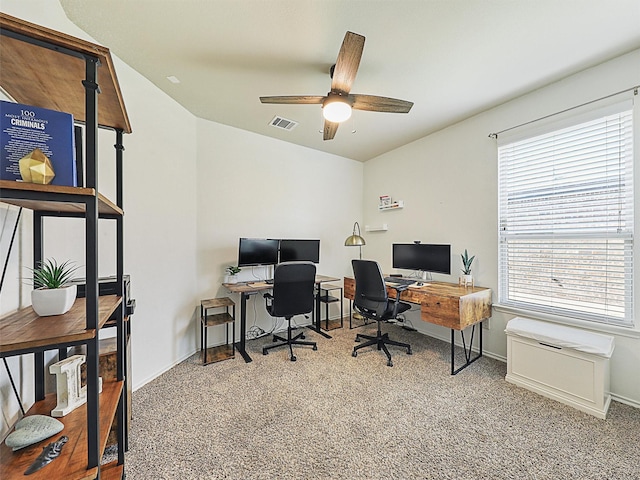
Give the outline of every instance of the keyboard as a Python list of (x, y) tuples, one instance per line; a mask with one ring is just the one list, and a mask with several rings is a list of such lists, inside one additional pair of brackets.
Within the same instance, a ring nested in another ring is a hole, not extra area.
[(392, 277), (386, 277), (384, 278), (385, 282), (398, 284), (403, 285), (409, 285), (414, 284), (414, 283), (419, 281), (420, 280), (414, 278)]

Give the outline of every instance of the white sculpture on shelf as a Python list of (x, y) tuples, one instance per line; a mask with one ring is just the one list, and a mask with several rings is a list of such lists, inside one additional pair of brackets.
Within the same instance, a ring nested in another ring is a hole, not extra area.
[[(57, 405), (51, 412), (52, 417), (63, 417), (85, 403), (87, 398), (87, 386), (81, 386), (81, 367), (86, 359), (85, 355), (73, 355), (50, 366), (49, 372), (56, 375)], [(100, 376), (99, 381), (99, 392), (102, 392), (102, 379)]]

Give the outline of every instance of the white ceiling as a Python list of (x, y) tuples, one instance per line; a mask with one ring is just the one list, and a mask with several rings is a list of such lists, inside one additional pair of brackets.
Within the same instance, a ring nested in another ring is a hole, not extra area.
[[(59, 0), (72, 21), (198, 117), (361, 161), (367, 160), (561, 78), (640, 47), (640, 0), (136, 0)], [(317, 105), (261, 105), (259, 95), (326, 95), (330, 87), (329, 67), (334, 64), (346, 30), (366, 36), (364, 54), (351, 92), (398, 98), (415, 102), (410, 114), (398, 114), (354, 111), (353, 119), (340, 126), (334, 140), (323, 142), (321, 106)], [(268, 126), (275, 114), (300, 123), (293, 131), (284, 131)], [(174, 75), (182, 82), (175, 85), (166, 79)]]

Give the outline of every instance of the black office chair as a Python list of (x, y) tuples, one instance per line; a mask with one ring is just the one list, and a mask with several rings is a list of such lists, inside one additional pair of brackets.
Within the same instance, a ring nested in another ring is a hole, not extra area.
[(377, 321), (377, 336), (372, 336), (357, 334), (355, 341), (359, 342), (363, 339), (370, 340), (365, 343), (355, 346), (352, 353), (352, 357), (357, 357), (357, 350), (376, 344), (378, 350), (383, 350), (388, 359), (387, 366), (394, 366), (387, 345), (399, 346), (407, 349), (407, 354), (412, 355), (411, 345), (399, 342), (389, 339), (388, 333), (381, 334), (381, 322), (394, 319), (400, 314), (410, 309), (410, 305), (399, 300), (402, 291), (406, 290), (409, 286), (401, 285), (393, 287), (396, 291), (396, 298), (391, 300), (388, 296), (386, 286), (382, 272), (377, 262), (368, 260), (351, 260), (356, 284), (355, 288), (354, 307), (363, 317)]
[(284, 317), (288, 322), (287, 339), (274, 334), (273, 341), (277, 343), (263, 348), (263, 355), (268, 355), (268, 350), (286, 345), (289, 345), (291, 361), (296, 361), (292, 345), (303, 345), (312, 346), (313, 350), (317, 350), (316, 342), (300, 340), (305, 338), (304, 333), (300, 333), (292, 338), (291, 320), (293, 316), (310, 313), (314, 306), (314, 293), (316, 266), (310, 262), (284, 262), (277, 265), (274, 272), (273, 293), (263, 294), (266, 301), (266, 308), (269, 314), (274, 317)]

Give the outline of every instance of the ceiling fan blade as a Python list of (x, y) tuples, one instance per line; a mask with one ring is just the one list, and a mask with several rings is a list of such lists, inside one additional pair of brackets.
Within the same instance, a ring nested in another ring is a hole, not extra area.
[(371, 95), (353, 94), (348, 97), (353, 103), (351, 108), (359, 110), (382, 112), (397, 113), (408, 113), (411, 109), (413, 105), (413, 102), (406, 101), (387, 97), (383, 97)]
[(260, 98), (261, 103), (275, 104), (322, 104), (325, 98), (324, 96), (265, 96)]
[(331, 140), (334, 138), (338, 128), (339, 124), (340, 123), (332, 122), (325, 120), (324, 123), (323, 136), (323, 140)]
[(361, 58), (363, 52), (365, 37), (348, 31), (345, 36), (337, 58), (331, 84), (331, 91), (338, 93), (348, 94), (355, 79)]

